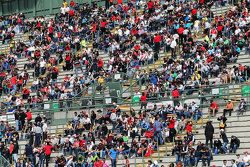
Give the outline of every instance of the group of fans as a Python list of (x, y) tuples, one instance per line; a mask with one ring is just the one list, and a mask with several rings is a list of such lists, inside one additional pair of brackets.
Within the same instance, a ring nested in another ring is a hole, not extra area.
[[(9, 54), (0, 54), (0, 96), (5, 97), (0, 106), (14, 112), (16, 124), (13, 128), (8, 122), (0, 124), (1, 138), (5, 140), (0, 145), (1, 155), (18, 167), (48, 166), (53, 161), (57, 167), (72, 166), (110, 166), (106, 158), (111, 159), (111, 167), (115, 167), (117, 163), (129, 167), (130, 163), (129, 159), (133, 157), (151, 157), (156, 150), (166, 142), (176, 142), (171, 154), (176, 155), (176, 166), (196, 166), (201, 160), (203, 165), (209, 165), (213, 154), (235, 152), (240, 145), (239, 139), (235, 136), (231, 137), (230, 147), (227, 146), (229, 141), (226, 135), (226, 112), (231, 116), (232, 105), (228, 104), (222, 117), (220, 126), (222, 142), (218, 140), (213, 141), (214, 128), (211, 123), (207, 123), (205, 130), (206, 144), (199, 143), (194, 150), (195, 137), (193, 133), (192, 120), (196, 122), (202, 117), (202, 112), (195, 103), (182, 105), (177, 99), (183, 95), (190, 95), (197, 91), (201, 96), (212, 91), (210, 87), (218, 84), (239, 83), (246, 81), (250, 75), (250, 67), (240, 64), (231, 68), (227, 67), (227, 63), (235, 63), (241, 52), (249, 53), (249, 28), (250, 16), (248, 12), (249, 2), (245, 1), (230, 6), (228, 11), (223, 15), (216, 16), (211, 10), (212, 2), (202, 1), (184, 1), (179, 3), (170, 1), (130, 1), (124, 5), (121, 1), (105, 4), (109, 8), (98, 7), (95, 3), (80, 5), (71, 0), (69, 3), (64, 0), (60, 12), (52, 18), (38, 17), (32, 20), (26, 19), (23, 13), (7, 17), (1, 17), (0, 36), (3, 44), (9, 44)], [(117, 73), (125, 73), (124, 80), (131, 78), (137, 79), (138, 85), (146, 85), (145, 91), (141, 94), (137, 92), (134, 94), (140, 98), (141, 108), (140, 112), (123, 113), (116, 103), (105, 115), (100, 117), (94, 112), (88, 114), (84, 112), (76, 113), (72, 121), (68, 123), (64, 134), (57, 136), (49, 136), (48, 131), (47, 119), (38, 115), (33, 123), (31, 110), (43, 109), (43, 102), (50, 100), (59, 100), (61, 109), (65, 105), (70, 108), (73, 103), (66, 100), (76, 96), (85, 96), (84, 90), (88, 89), (91, 84), (96, 83), (101, 87)], [(148, 99), (160, 98), (172, 96), (173, 105), (159, 107), (155, 106), (149, 113), (146, 109)], [(143, 70), (142, 67), (157, 62), (162, 56), (162, 50), (166, 55), (160, 68)], [(21, 33), (30, 33), (28, 42), (14, 40), (15, 36)], [(16, 67), (17, 63), (20, 58), (28, 58), (27, 62), (22, 69)], [(211, 115), (215, 116), (218, 106), (215, 102), (211, 101), (210, 109)], [(22, 139), (30, 139), (22, 152), (18, 141)], [(66, 71), (73, 71), (72, 75), (66, 75), (59, 79), (61, 70)], [(51, 160), (52, 150), (64, 154)], [(105, 54), (109, 56), (108, 62), (104, 61), (99, 54)], [(148, 161), (150, 167), (157, 166), (157, 162)], [(185, 138), (178, 137), (180, 133), (186, 131)], [(240, 164), (246, 167), (248, 160), (244, 160)], [(211, 82), (211, 77), (219, 79)], [(245, 109), (243, 104), (238, 110)], [(21, 158), (20, 151), (26, 156)], [(31, 77), (28, 70), (33, 70)], [(201, 99), (202, 103), (208, 99)], [(207, 146), (210, 140), (210, 148)], [(122, 162), (118, 161), (122, 157)]]

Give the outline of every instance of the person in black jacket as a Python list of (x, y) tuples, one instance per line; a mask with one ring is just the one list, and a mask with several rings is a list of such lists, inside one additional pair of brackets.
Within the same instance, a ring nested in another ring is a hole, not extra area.
[(208, 146), (208, 142), (210, 142), (210, 146), (212, 149), (213, 143), (213, 138), (214, 132), (214, 128), (211, 122), (212, 121), (208, 121), (205, 128), (205, 132), (206, 142), (206, 146)]
[(235, 136), (231, 136), (230, 148), (230, 152), (236, 153), (236, 150), (239, 148), (240, 144), (240, 140)]
[(40, 115), (39, 113), (35, 119), (35, 123), (36, 123), (40, 122), (41, 124), (42, 120), (42, 117)]
[(19, 110), (19, 117), (20, 129), (22, 130), (25, 124), (26, 117), (27, 117), (25, 112), (23, 110)]
[(11, 146), (13, 143), (13, 151), (11, 152), (13, 159), (14, 163), (17, 163), (18, 157), (18, 153), (19, 147), (18, 143), (14, 137), (13, 142), (11, 142)]
[(215, 140), (214, 141), (214, 151), (215, 155), (219, 153), (221, 149), (222, 145), (221, 140), (219, 139)]
[(35, 160), (33, 151), (33, 147), (29, 144), (26, 144), (25, 147), (25, 154), (28, 161), (32, 161), (30, 162), (34, 165), (35, 164), (34, 160)]

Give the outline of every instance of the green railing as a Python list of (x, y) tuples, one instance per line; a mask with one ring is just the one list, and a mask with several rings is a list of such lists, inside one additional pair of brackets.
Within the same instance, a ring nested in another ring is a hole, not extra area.
[[(136, 109), (140, 105), (139, 102), (133, 102), (132, 98), (135, 92), (131, 91), (128, 97), (122, 97), (122, 95), (118, 96), (107, 96), (103, 93), (93, 96), (94, 95), (88, 96), (81, 96), (70, 99), (61, 100), (47, 101), (43, 103), (37, 103), (35, 108), (31, 108), (34, 113), (40, 113), (49, 114), (52, 119), (56, 122), (55, 120), (62, 120), (64, 121), (58, 124), (65, 124), (70, 118), (71, 120), (72, 113), (71, 111), (77, 111), (85, 109), (86, 111), (90, 111), (92, 109), (102, 109), (105, 113), (108, 109), (113, 107), (113, 102), (116, 101), (120, 105), (127, 110)], [(242, 97), (246, 97), (248, 102), (250, 101), (250, 95), (249, 97), (250, 92), (241, 92), (239, 89), (239, 93), (230, 93), (230, 85), (222, 85), (215, 87), (211, 86), (200, 89), (191, 89), (183, 91), (181, 96), (177, 99), (173, 100), (178, 101), (182, 104), (187, 103), (194, 101), (198, 104), (200, 108), (205, 108), (209, 106), (207, 102), (202, 100), (205, 98), (208, 100), (211, 99), (221, 99), (225, 100), (229, 99), (238, 100)], [(169, 103), (173, 103), (173, 101), (170, 90), (165, 92), (161, 92), (157, 93), (155, 97), (151, 97), (147, 98), (148, 104), (156, 104), (160, 105), (161, 103), (165, 104)], [(200, 95), (196, 93), (192, 95), (185, 95), (190, 91), (197, 92), (205, 90), (208, 92), (203, 95)], [(244, 85), (238, 85), (240, 90), (244, 87), (250, 87), (246, 84)], [(31, 104), (24, 104), (24, 108), (29, 108)], [(225, 101), (219, 103), (220, 106), (225, 105)], [(59, 114), (60, 111), (66, 112), (66, 114), (62, 115)], [(163, 93), (167, 96), (164, 97), (160, 96), (161, 93)], [(216, 90), (217, 94), (212, 94), (213, 90)], [(8, 110), (8, 106), (2, 109)], [(13, 106), (9, 107), (13, 109)], [(67, 115), (70, 113), (71, 112), (71, 115)]]
[(11, 165), (8, 160), (6, 160), (1, 154), (0, 157), (0, 167), (11, 167)]

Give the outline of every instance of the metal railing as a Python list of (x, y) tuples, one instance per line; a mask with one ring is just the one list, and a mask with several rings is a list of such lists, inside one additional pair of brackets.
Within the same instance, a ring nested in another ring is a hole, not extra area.
[(0, 167), (11, 167), (11, 165), (8, 160), (5, 159), (5, 156), (4, 158), (1, 154), (0, 157)]

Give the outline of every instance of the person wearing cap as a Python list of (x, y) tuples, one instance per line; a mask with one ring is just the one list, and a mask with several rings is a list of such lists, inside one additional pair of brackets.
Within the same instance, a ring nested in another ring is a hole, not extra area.
[(225, 114), (228, 113), (229, 113), (229, 116), (231, 116), (231, 114), (234, 108), (233, 102), (230, 100), (228, 100), (228, 104), (227, 102), (226, 107), (223, 111), (223, 116), (227, 115)]

